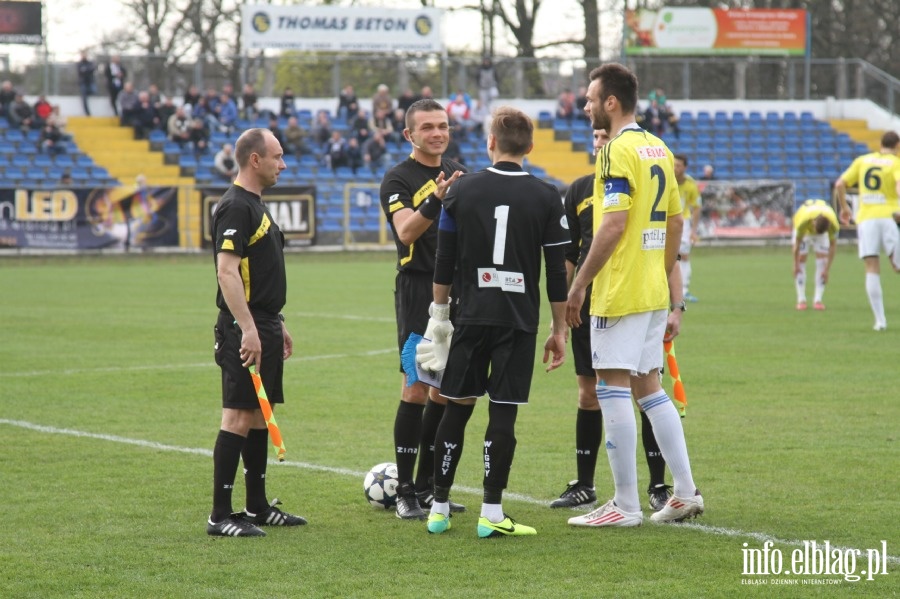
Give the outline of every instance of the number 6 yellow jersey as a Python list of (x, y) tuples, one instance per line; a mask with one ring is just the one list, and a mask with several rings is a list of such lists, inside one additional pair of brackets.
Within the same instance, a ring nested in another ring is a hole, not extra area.
[(859, 186), (859, 208), (856, 218), (857, 223), (872, 219), (883, 218), (892, 218), (893, 213), (900, 209), (900, 202), (898, 202), (897, 183), (900, 179), (900, 158), (893, 154), (878, 152), (873, 152), (856, 158), (848, 169), (840, 177), (848, 187)]

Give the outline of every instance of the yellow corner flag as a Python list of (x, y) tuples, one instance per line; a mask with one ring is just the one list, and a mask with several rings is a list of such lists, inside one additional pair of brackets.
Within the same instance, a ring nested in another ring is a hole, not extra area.
[(687, 399), (676, 358), (674, 346), (674, 341), (664, 341), (664, 348), (666, 356), (666, 367), (673, 384), (673, 400), (682, 418), (686, 415)]
[(277, 459), (283, 462), (286, 451), (282, 437), (271, 406), (260, 376), (257, 372), (255, 364), (250, 364), (249, 370), (258, 398), (259, 403), (271, 438), (272, 443), (277, 453)]

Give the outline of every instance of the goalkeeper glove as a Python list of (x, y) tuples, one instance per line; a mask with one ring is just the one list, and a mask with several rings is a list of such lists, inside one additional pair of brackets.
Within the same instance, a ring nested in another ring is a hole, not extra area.
[(445, 368), (453, 332), (453, 326), (449, 319), (450, 309), (449, 304), (432, 304), (429, 308), (430, 317), (423, 341), (416, 347), (416, 360), (421, 367), (432, 372), (439, 372)]

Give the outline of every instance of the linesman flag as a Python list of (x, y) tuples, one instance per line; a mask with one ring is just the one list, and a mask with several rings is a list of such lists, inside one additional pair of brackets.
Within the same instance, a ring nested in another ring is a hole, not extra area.
[(286, 451), (284, 443), (277, 423), (260, 376), (257, 372), (255, 364), (250, 364), (249, 370), (258, 399), (260, 407), (266, 423), (273, 446), (276, 451), (278, 460), (283, 462)]
[(682, 418), (686, 415), (687, 399), (681, 378), (675, 354), (674, 341), (665, 341), (663, 342), (666, 359), (666, 367), (673, 384), (673, 400)]

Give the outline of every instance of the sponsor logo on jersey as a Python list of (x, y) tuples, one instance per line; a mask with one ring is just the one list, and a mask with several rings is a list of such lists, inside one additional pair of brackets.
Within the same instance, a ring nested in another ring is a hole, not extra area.
[(505, 271), (500, 271), (490, 268), (478, 268), (478, 278), (480, 288), (498, 288), (505, 292), (525, 293), (524, 275), (522, 273)]
[(661, 250), (665, 248), (666, 236), (666, 230), (661, 228), (643, 229), (642, 236), (642, 250)]
[(634, 148), (636, 151), (640, 159), (645, 160), (666, 158), (666, 151), (664, 147), (658, 146), (646, 146)]

